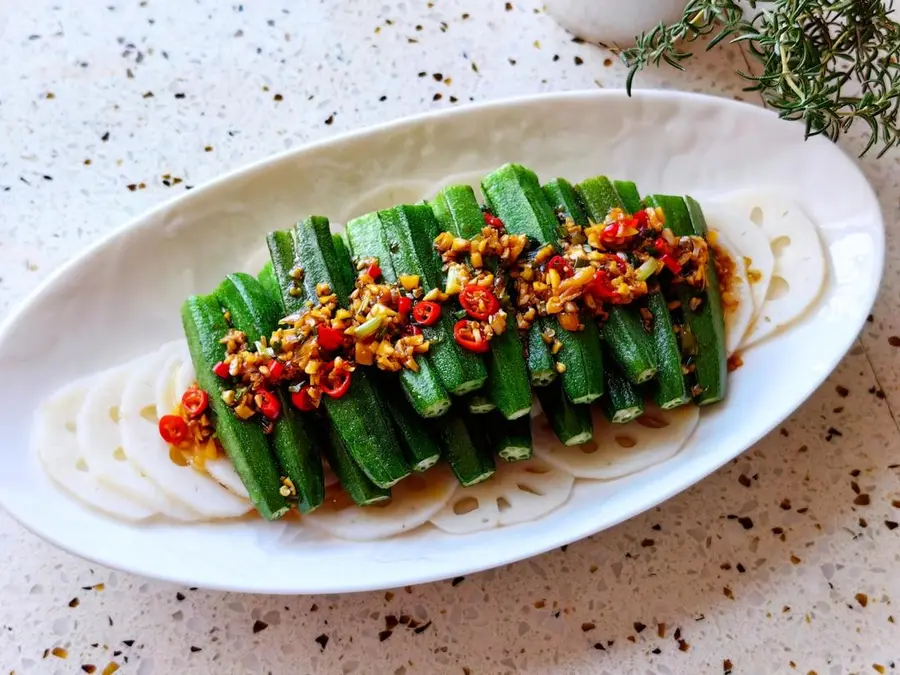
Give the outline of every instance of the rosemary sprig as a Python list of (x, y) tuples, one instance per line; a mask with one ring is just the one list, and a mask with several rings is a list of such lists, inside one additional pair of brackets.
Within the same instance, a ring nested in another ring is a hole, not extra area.
[(745, 91), (758, 91), (767, 105), (776, 110), (783, 119), (804, 121), (807, 137), (822, 134), (835, 141), (858, 120), (869, 126), (869, 137), (861, 155), (879, 144), (879, 158), (890, 148), (900, 145), (900, 61), (900, 25), (889, 18), (894, 0), (748, 0), (754, 13), (746, 15), (735, 0), (689, 0), (680, 21), (669, 25), (661, 24), (637, 38), (635, 46), (621, 51), (621, 57), (630, 68), (625, 86), (630, 94), (635, 73), (649, 65), (667, 64), (683, 71), (683, 62), (693, 55), (687, 46), (702, 36), (714, 34), (705, 48), (710, 49), (725, 40), (746, 45), (748, 56), (758, 63), (760, 74), (737, 72), (751, 83)]

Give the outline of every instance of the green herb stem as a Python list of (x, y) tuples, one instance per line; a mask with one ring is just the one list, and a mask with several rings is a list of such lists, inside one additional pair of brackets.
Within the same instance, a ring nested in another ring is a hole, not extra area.
[(783, 119), (804, 121), (808, 137), (822, 134), (835, 141), (858, 120), (869, 127), (869, 137), (861, 155), (879, 145), (878, 157), (900, 143), (900, 61), (900, 24), (889, 18), (894, 0), (749, 0), (753, 16), (746, 16), (735, 0), (689, 0), (680, 21), (669, 25), (661, 24), (637, 37), (635, 46), (621, 51), (621, 57), (629, 67), (626, 87), (630, 95), (635, 74), (649, 65), (667, 64), (680, 70), (692, 55), (687, 45), (715, 32), (705, 49), (710, 50), (724, 40), (745, 45), (749, 58), (757, 64), (759, 74), (737, 72), (750, 83), (744, 91), (758, 91), (766, 105), (776, 110)]

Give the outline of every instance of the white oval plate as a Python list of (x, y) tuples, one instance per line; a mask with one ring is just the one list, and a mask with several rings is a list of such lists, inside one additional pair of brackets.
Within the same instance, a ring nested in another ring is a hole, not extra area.
[[(262, 593), (344, 592), (408, 585), (460, 575), (526, 558), (606, 529), (682, 491), (749, 447), (799, 406), (833, 369), (855, 338), (875, 297), (883, 266), (884, 226), (875, 196), (853, 161), (825, 139), (803, 142), (802, 129), (758, 108), (727, 100), (670, 92), (641, 92), (630, 100), (621, 92), (576, 92), (489, 103), (404, 120), (342, 136), (267, 159), (165, 203), (103, 239), (56, 272), (5, 321), (0, 331), (5, 386), (0, 416), (5, 441), (0, 446), (0, 502), (23, 525), (62, 548), (112, 567), (189, 585)], [(643, 192), (690, 193), (701, 201), (743, 189), (779, 190), (798, 202), (819, 226), (829, 262), (829, 282), (821, 299), (798, 326), (744, 354), (745, 366), (732, 375), (727, 401), (704, 412), (697, 430), (683, 450), (664, 464), (612, 482), (578, 481), (569, 502), (540, 521), (463, 536), (446, 535), (430, 526), (388, 541), (363, 543), (335, 541), (294, 523), (161, 524), (137, 526), (108, 519), (74, 502), (50, 482), (29, 450), (30, 422), (39, 401), (64, 383), (150, 351), (181, 335), (179, 308), (187, 294), (208, 291), (262, 245), (264, 233), (310, 213), (327, 215), (337, 222), (368, 209), (389, 205), (397, 190), (382, 187), (397, 182), (403, 194), (460, 177), (470, 180), (509, 161), (524, 163), (545, 179), (562, 175), (574, 181), (600, 173), (635, 180)]]

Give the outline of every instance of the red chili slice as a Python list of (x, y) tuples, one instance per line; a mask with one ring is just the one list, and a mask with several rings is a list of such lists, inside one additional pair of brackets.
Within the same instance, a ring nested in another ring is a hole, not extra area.
[(571, 277), (574, 273), (574, 269), (568, 260), (562, 256), (555, 256), (548, 262), (548, 269), (556, 270), (559, 275), (563, 278)]
[(469, 284), (463, 288), (459, 295), (459, 302), (468, 315), (475, 319), (482, 320), (486, 320), (498, 311), (500, 307), (499, 301), (491, 291), (475, 284)]
[(277, 380), (284, 374), (285, 368), (284, 363), (279, 360), (275, 359), (268, 364), (269, 374), (269, 378), (272, 380)]
[(412, 301), (409, 297), (405, 296), (400, 296), (397, 302), (397, 310), (399, 314), (403, 316), (405, 321), (410, 311), (412, 307)]
[(590, 283), (588, 287), (589, 292), (601, 300), (608, 299), (612, 299), (615, 295), (610, 282), (609, 275), (603, 270), (597, 270), (594, 275), (593, 279)]
[(159, 421), (158, 428), (160, 434), (164, 441), (172, 445), (178, 445), (187, 439), (189, 432), (188, 426), (186, 422), (181, 416), (175, 415), (164, 415)]
[(430, 326), (436, 323), (439, 319), (441, 315), (441, 306), (437, 303), (430, 301), (420, 301), (414, 306), (412, 312), (414, 320), (423, 326)]
[(487, 225), (496, 229), (504, 229), (505, 225), (502, 220), (495, 216), (486, 212), (484, 215), (484, 220)]
[(291, 402), (294, 407), (302, 411), (306, 412), (314, 410), (316, 407), (314, 402), (309, 392), (310, 388), (308, 384), (299, 391), (291, 394)]
[(468, 350), (477, 353), (484, 353), (488, 351), (489, 347), (489, 341), (487, 340), (482, 327), (478, 322), (464, 319), (457, 322), (454, 326), (453, 335), (458, 344)]
[(670, 245), (663, 237), (659, 237), (654, 240), (652, 245), (655, 250), (660, 254), (665, 254), (670, 253), (671, 249)]
[(322, 392), (332, 398), (338, 399), (344, 396), (348, 391), (351, 381), (351, 373), (342, 368), (335, 371), (333, 361), (325, 366), (325, 371), (319, 385)]
[(374, 281), (380, 278), (383, 272), (377, 262), (373, 262), (366, 270), (366, 274)]
[(682, 266), (673, 256), (666, 252), (661, 258), (661, 260), (666, 267), (675, 274), (679, 274), (682, 270)]
[(649, 225), (649, 218), (645, 210), (640, 210), (635, 212), (632, 216), (638, 229), (642, 230)]
[(408, 331), (410, 335), (421, 335), (422, 331), (420, 327), (415, 325), (411, 325), (408, 327)]
[(229, 366), (225, 362), (221, 361), (214, 365), (213, 370), (214, 374), (221, 378), (225, 378), (229, 376)]
[(333, 351), (342, 347), (344, 343), (343, 336), (340, 331), (336, 330), (325, 324), (319, 324), (317, 331), (318, 345), (328, 351)]
[(190, 388), (182, 395), (182, 405), (190, 418), (196, 418), (202, 415), (208, 407), (209, 400), (208, 395), (205, 391), (197, 388)]
[(605, 241), (612, 241), (620, 237), (620, 226), (620, 222), (613, 222), (604, 228), (601, 235), (601, 239)]
[(255, 392), (255, 397), (258, 396), (260, 400), (258, 406), (261, 413), (269, 419), (274, 420), (278, 418), (281, 412), (281, 406), (280, 402), (276, 396), (267, 390), (260, 389)]

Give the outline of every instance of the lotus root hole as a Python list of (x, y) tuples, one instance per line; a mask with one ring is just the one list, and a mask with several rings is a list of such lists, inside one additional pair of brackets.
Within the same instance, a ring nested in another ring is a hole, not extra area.
[(499, 512), (502, 513), (506, 511), (511, 508), (511, 505), (507, 499), (501, 496), (502, 497), (498, 497), (496, 501)]
[(630, 448), (635, 447), (637, 443), (636, 440), (628, 436), (616, 435), (615, 440), (617, 444), (624, 448)]
[(773, 254), (776, 259), (781, 257), (786, 249), (791, 245), (791, 241), (790, 237), (786, 235), (782, 235), (771, 241), (770, 246)]
[(660, 429), (669, 426), (669, 422), (667, 420), (647, 414), (649, 415), (642, 415), (635, 420), (644, 427), (654, 429)]
[(596, 442), (593, 439), (589, 441), (578, 446), (582, 453), (587, 454), (591, 454), (595, 453), (599, 449)]
[(114, 423), (118, 424), (120, 420), (120, 410), (118, 406), (112, 406), (109, 410), (109, 417)]
[(115, 449), (113, 453), (114, 459), (118, 461), (123, 462), (127, 460), (127, 457), (125, 453), (123, 448), (120, 446)]
[(771, 301), (779, 300), (787, 295), (790, 291), (790, 286), (786, 279), (779, 275), (773, 275), (766, 293), (766, 300)]
[(750, 213), (750, 220), (758, 227), (762, 227), (764, 220), (763, 212), (760, 206), (754, 206)]
[(475, 511), (479, 506), (478, 500), (473, 497), (466, 497), (454, 503), (453, 510), (456, 515), (464, 515)]
[(538, 475), (549, 473), (550, 467), (542, 465), (532, 464), (524, 468), (524, 471), (527, 473)]
[(538, 496), (544, 496), (542, 492), (523, 483), (517, 483), (516, 486), (521, 491)]
[(149, 405), (142, 408), (140, 412), (140, 415), (143, 419), (152, 424), (156, 424), (158, 420), (157, 419), (157, 412), (155, 406)]

